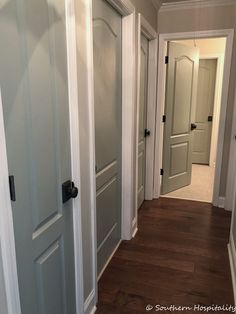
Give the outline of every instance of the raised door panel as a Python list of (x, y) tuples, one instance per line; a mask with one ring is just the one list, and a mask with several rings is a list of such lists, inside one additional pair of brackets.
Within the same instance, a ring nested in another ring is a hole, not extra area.
[[(186, 56), (181, 56), (175, 60), (174, 80), (173, 85), (174, 83), (174, 88), (173, 111), (172, 136), (184, 134), (189, 133), (190, 126), (191, 120), (191, 109), (192, 91), (193, 93), (192, 86), (192, 81), (194, 66), (193, 60), (190, 59)], [(185, 92), (183, 94), (183, 87), (185, 88)]]

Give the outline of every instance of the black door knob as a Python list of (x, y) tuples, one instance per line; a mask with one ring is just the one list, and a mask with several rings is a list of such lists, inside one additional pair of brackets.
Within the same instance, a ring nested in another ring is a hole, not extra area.
[(67, 202), (68, 200), (72, 198), (76, 198), (78, 194), (78, 189), (79, 188), (75, 187), (74, 182), (73, 182), (69, 180), (65, 182), (62, 185), (62, 197), (63, 203)]
[(151, 131), (146, 128), (144, 131), (144, 137), (150, 136), (151, 132)]
[(197, 128), (197, 125), (193, 123), (191, 123), (191, 130), (193, 130)]
[(72, 182), (71, 192), (71, 196), (72, 198), (76, 198), (78, 195), (78, 188), (74, 186), (74, 183)]

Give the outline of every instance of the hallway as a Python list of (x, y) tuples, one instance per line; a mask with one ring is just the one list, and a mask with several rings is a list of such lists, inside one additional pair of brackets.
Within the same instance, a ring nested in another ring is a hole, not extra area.
[[(145, 307), (149, 304), (153, 305), (158, 304), (165, 306), (173, 304), (177, 305), (188, 306), (199, 304), (204, 305), (213, 305), (234, 304), (227, 247), (230, 225), (230, 213), (218, 208), (214, 208), (210, 204), (183, 200), (161, 198), (161, 199), (144, 203), (139, 212), (139, 230), (135, 238), (130, 241), (124, 241), (114, 256), (99, 282), (99, 300), (97, 313), (106, 314), (132, 314), (146, 313)], [(193, 313), (192, 310), (185, 313)], [(155, 312), (154, 308), (150, 313)]]

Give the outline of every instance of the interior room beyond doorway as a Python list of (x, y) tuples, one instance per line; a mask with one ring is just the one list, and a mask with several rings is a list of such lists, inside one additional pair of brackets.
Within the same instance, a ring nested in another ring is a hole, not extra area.
[[(191, 124), (195, 127), (192, 130), (192, 147), (191, 159), (192, 168), (191, 181), (189, 185), (184, 184), (179, 188), (174, 188), (168, 193), (162, 192), (163, 196), (201, 201), (212, 203), (217, 149), (219, 122), (223, 77), (224, 61), (226, 42), (226, 38), (210, 38), (208, 39), (198, 39), (175, 41), (174, 42), (181, 45), (195, 48), (199, 50), (199, 61), (198, 72), (195, 113), (195, 117)], [(168, 114), (165, 109), (165, 114)]]

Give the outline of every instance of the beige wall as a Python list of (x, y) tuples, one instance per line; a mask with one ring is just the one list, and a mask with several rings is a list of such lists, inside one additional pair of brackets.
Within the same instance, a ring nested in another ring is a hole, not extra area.
[(136, 13), (141, 13), (143, 16), (156, 31), (157, 28), (157, 11), (153, 4), (151, 0), (131, 0), (136, 9)]
[(200, 56), (202, 55), (211, 54), (223, 54), (225, 53), (226, 39), (224, 38), (213, 38), (209, 39), (205, 39), (187, 40), (181, 40), (177, 42), (179, 43), (194, 47), (195, 45), (199, 48)]
[[(229, 29), (236, 29), (236, 5), (228, 5), (224, 6), (220, 6), (204, 8), (190, 9), (161, 12), (158, 15), (158, 33), (167, 33), (186, 32), (204, 30)], [(223, 156), (222, 171), (220, 190), (220, 195), (225, 197), (228, 164), (229, 148), (230, 138), (232, 123), (232, 117), (234, 102), (234, 94), (236, 82), (236, 41), (234, 36), (234, 41), (232, 61), (229, 90), (225, 134), (225, 139)]]

